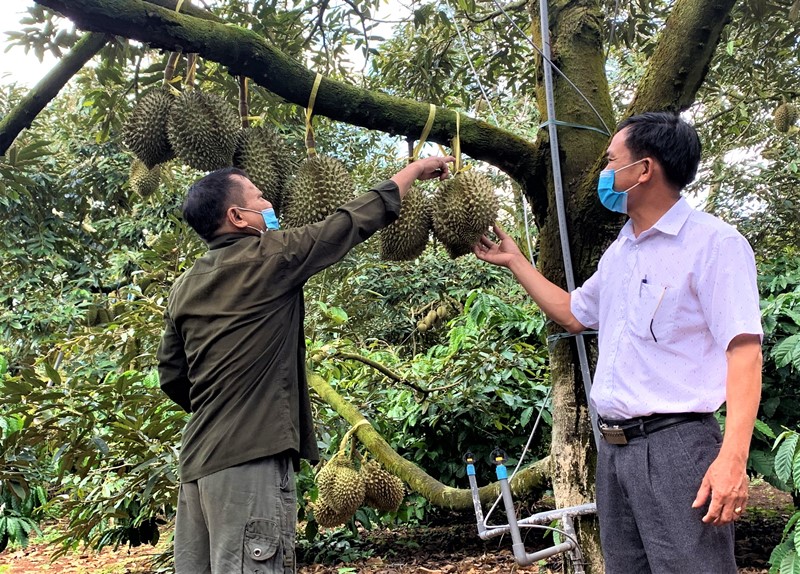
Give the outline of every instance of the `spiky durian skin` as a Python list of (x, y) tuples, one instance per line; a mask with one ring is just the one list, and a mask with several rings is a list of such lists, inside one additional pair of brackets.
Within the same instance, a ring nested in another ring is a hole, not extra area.
[(286, 227), (297, 227), (321, 221), (334, 212), (338, 207), (352, 198), (354, 194), (354, 184), (349, 174), (342, 163), (336, 159), (325, 155), (318, 155), (304, 161), (299, 167), (295, 176), (287, 188), (287, 194), (285, 199), (283, 221)]
[(381, 243), (380, 251), (382, 259), (397, 261), (411, 260), (420, 256), (427, 245), (431, 229), (431, 219), (430, 206), (427, 199), (419, 188), (411, 188), (404, 197), (398, 219), (380, 232)]
[(397, 511), (405, 495), (403, 483), (400, 479), (387, 471), (376, 461), (371, 461), (362, 465), (361, 471), (365, 486), (365, 504), (383, 512), (392, 512)]
[(330, 505), (324, 498), (320, 497), (317, 502), (312, 504), (312, 508), (315, 519), (320, 526), (327, 527), (335, 527), (345, 524), (350, 517), (338, 512), (330, 506)]
[(350, 461), (340, 458), (334, 458), (317, 474), (317, 483), (320, 495), (337, 514), (348, 517), (352, 516), (364, 501), (365, 489), (363, 478), (353, 467)]
[(265, 198), (271, 203), (277, 214), (281, 214), (287, 181), (290, 171), (291, 161), (288, 148), (275, 130), (266, 126), (243, 128), (239, 133), (237, 144), (233, 159), (233, 165), (245, 171), (250, 179), (263, 193)]
[(153, 194), (158, 188), (161, 182), (161, 166), (157, 165), (150, 169), (139, 159), (134, 159), (131, 165), (130, 171), (129, 182), (130, 187), (143, 198), (147, 198)]
[(239, 136), (240, 127), (237, 111), (221, 97), (215, 94), (205, 93), (198, 90), (191, 90), (182, 93), (171, 109), (167, 126), (169, 140), (177, 156), (186, 164), (201, 171), (211, 171), (232, 165), (233, 155)]
[(787, 103), (783, 103), (775, 109), (773, 118), (775, 127), (779, 132), (786, 133), (792, 125), (794, 125), (798, 118), (798, 110), (793, 104)]
[(138, 159), (150, 169), (175, 157), (175, 153), (169, 141), (167, 130), (168, 119), (176, 97), (165, 88), (160, 87), (143, 95), (139, 100), (126, 121), (123, 130), (123, 142)]
[(473, 170), (458, 173), (452, 178), (443, 182), (432, 202), (432, 220), (434, 236), (443, 244), (452, 259), (471, 252), (473, 246), (486, 231), (496, 218), (499, 205), (492, 184), (488, 177)]

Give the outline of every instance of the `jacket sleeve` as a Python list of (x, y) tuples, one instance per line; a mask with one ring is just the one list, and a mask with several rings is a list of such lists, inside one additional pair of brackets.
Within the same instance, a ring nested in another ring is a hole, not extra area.
[(281, 245), (273, 246), (267, 251), (283, 253), (285, 261), (283, 279), (292, 286), (300, 286), (316, 273), (338, 262), (355, 246), (372, 236), (375, 232), (396, 220), (400, 210), (400, 197), (397, 185), (390, 180), (380, 184), (368, 192), (339, 207), (334, 213), (321, 222), (282, 232), (270, 232), (264, 234), (263, 241), (279, 241)]
[(161, 390), (174, 402), (187, 412), (191, 412), (190, 389), (191, 385), (188, 376), (188, 364), (184, 348), (183, 341), (167, 311), (164, 314), (165, 329), (157, 352), (159, 377)]

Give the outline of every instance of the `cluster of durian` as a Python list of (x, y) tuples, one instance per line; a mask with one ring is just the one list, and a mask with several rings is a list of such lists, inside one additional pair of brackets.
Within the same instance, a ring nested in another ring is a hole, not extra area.
[(380, 253), (383, 260), (398, 261), (413, 260), (421, 255), (427, 245), (432, 227), (431, 205), (429, 200), (420, 188), (414, 187), (409, 190), (403, 199), (398, 219), (380, 232)]
[(359, 507), (366, 505), (384, 512), (397, 511), (402, 501), (405, 493), (402, 481), (382, 468), (377, 461), (362, 463), (360, 470), (356, 470), (354, 463), (342, 454), (336, 454), (319, 472), (316, 477), (319, 494), (317, 502), (312, 505), (315, 519), (322, 527), (334, 527), (344, 524), (355, 514)]
[(790, 103), (783, 103), (774, 110), (773, 119), (775, 128), (780, 132), (785, 133), (797, 122), (798, 116), (798, 110), (796, 106)]
[(419, 332), (423, 333), (431, 329), (448, 317), (448, 307), (443, 304), (429, 311), (424, 318), (417, 322), (416, 327)]
[(487, 176), (474, 170), (466, 170), (458, 173), (453, 177), (442, 182), (432, 202), (432, 224), (434, 236), (443, 244), (450, 257), (454, 259), (470, 252), (481, 236), (496, 219), (499, 206), (491, 181)]
[(235, 152), (240, 141), (240, 125), (237, 111), (221, 97), (215, 94), (189, 89), (176, 95), (171, 87), (161, 86), (142, 96), (127, 119), (123, 129), (123, 142), (136, 157), (131, 166), (129, 186), (145, 198), (157, 189), (160, 182), (160, 165), (177, 157), (186, 164), (201, 171), (211, 171), (232, 165)]
[(95, 304), (89, 306), (86, 313), (85, 322), (88, 327), (105, 325), (113, 321), (127, 310), (123, 302), (118, 302), (109, 307)]
[(287, 227), (297, 227), (321, 221), (333, 213), (339, 206), (353, 198), (355, 194), (355, 187), (351, 177), (342, 162), (330, 156), (312, 154), (299, 167), (294, 177), (287, 187), (282, 223)]

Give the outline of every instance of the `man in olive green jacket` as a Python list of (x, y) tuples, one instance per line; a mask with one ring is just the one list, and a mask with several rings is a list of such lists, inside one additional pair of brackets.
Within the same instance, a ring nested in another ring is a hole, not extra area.
[(401, 200), (416, 179), (447, 178), (452, 157), (431, 157), (409, 164), (389, 180), (344, 205), (322, 222), (287, 230), (279, 230), (270, 203), (240, 169), (228, 168), (210, 173), (190, 187), (183, 209), (184, 218), (208, 244), (209, 250), (173, 285), (164, 315), (165, 329), (158, 353), (161, 389), (175, 402), (192, 415), (183, 433), (180, 461), (181, 476), (175, 537), (175, 565), (177, 574), (250, 572), (287, 574), (295, 572), (294, 555), (296, 508), (294, 473), (301, 459), (318, 460), (305, 371), (304, 312), (303, 286), (311, 276), (342, 259), (349, 250), (398, 218)]

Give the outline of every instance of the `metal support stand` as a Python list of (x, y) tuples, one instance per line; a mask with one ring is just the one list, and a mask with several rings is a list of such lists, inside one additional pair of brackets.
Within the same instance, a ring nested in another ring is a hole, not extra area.
[[(511, 535), (514, 558), (517, 564), (524, 566), (546, 559), (557, 554), (568, 552), (576, 574), (582, 574), (584, 570), (583, 556), (575, 538), (574, 517), (596, 513), (596, 504), (590, 503), (538, 513), (521, 520), (517, 519), (513, 503), (513, 498), (505, 464), (506, 456), (502, 451), (496, 450), (493, 454), (493, 461), (496, 466), (496, 475), (499, 482), (508, 523), (504, 525), (486, 526), (484, 518), (475, 475), (474, 458), (471, 453), (466, 453), (467, 473), (477, 520), (478, 536), (484, 541), (507, 533)], [(545, 526), (557, 519), (560, 523), (560, 530), (566, 534), (566, 541), (533, 553), (526, 553), (520, 530), (520, 526), (538, 525)]]

